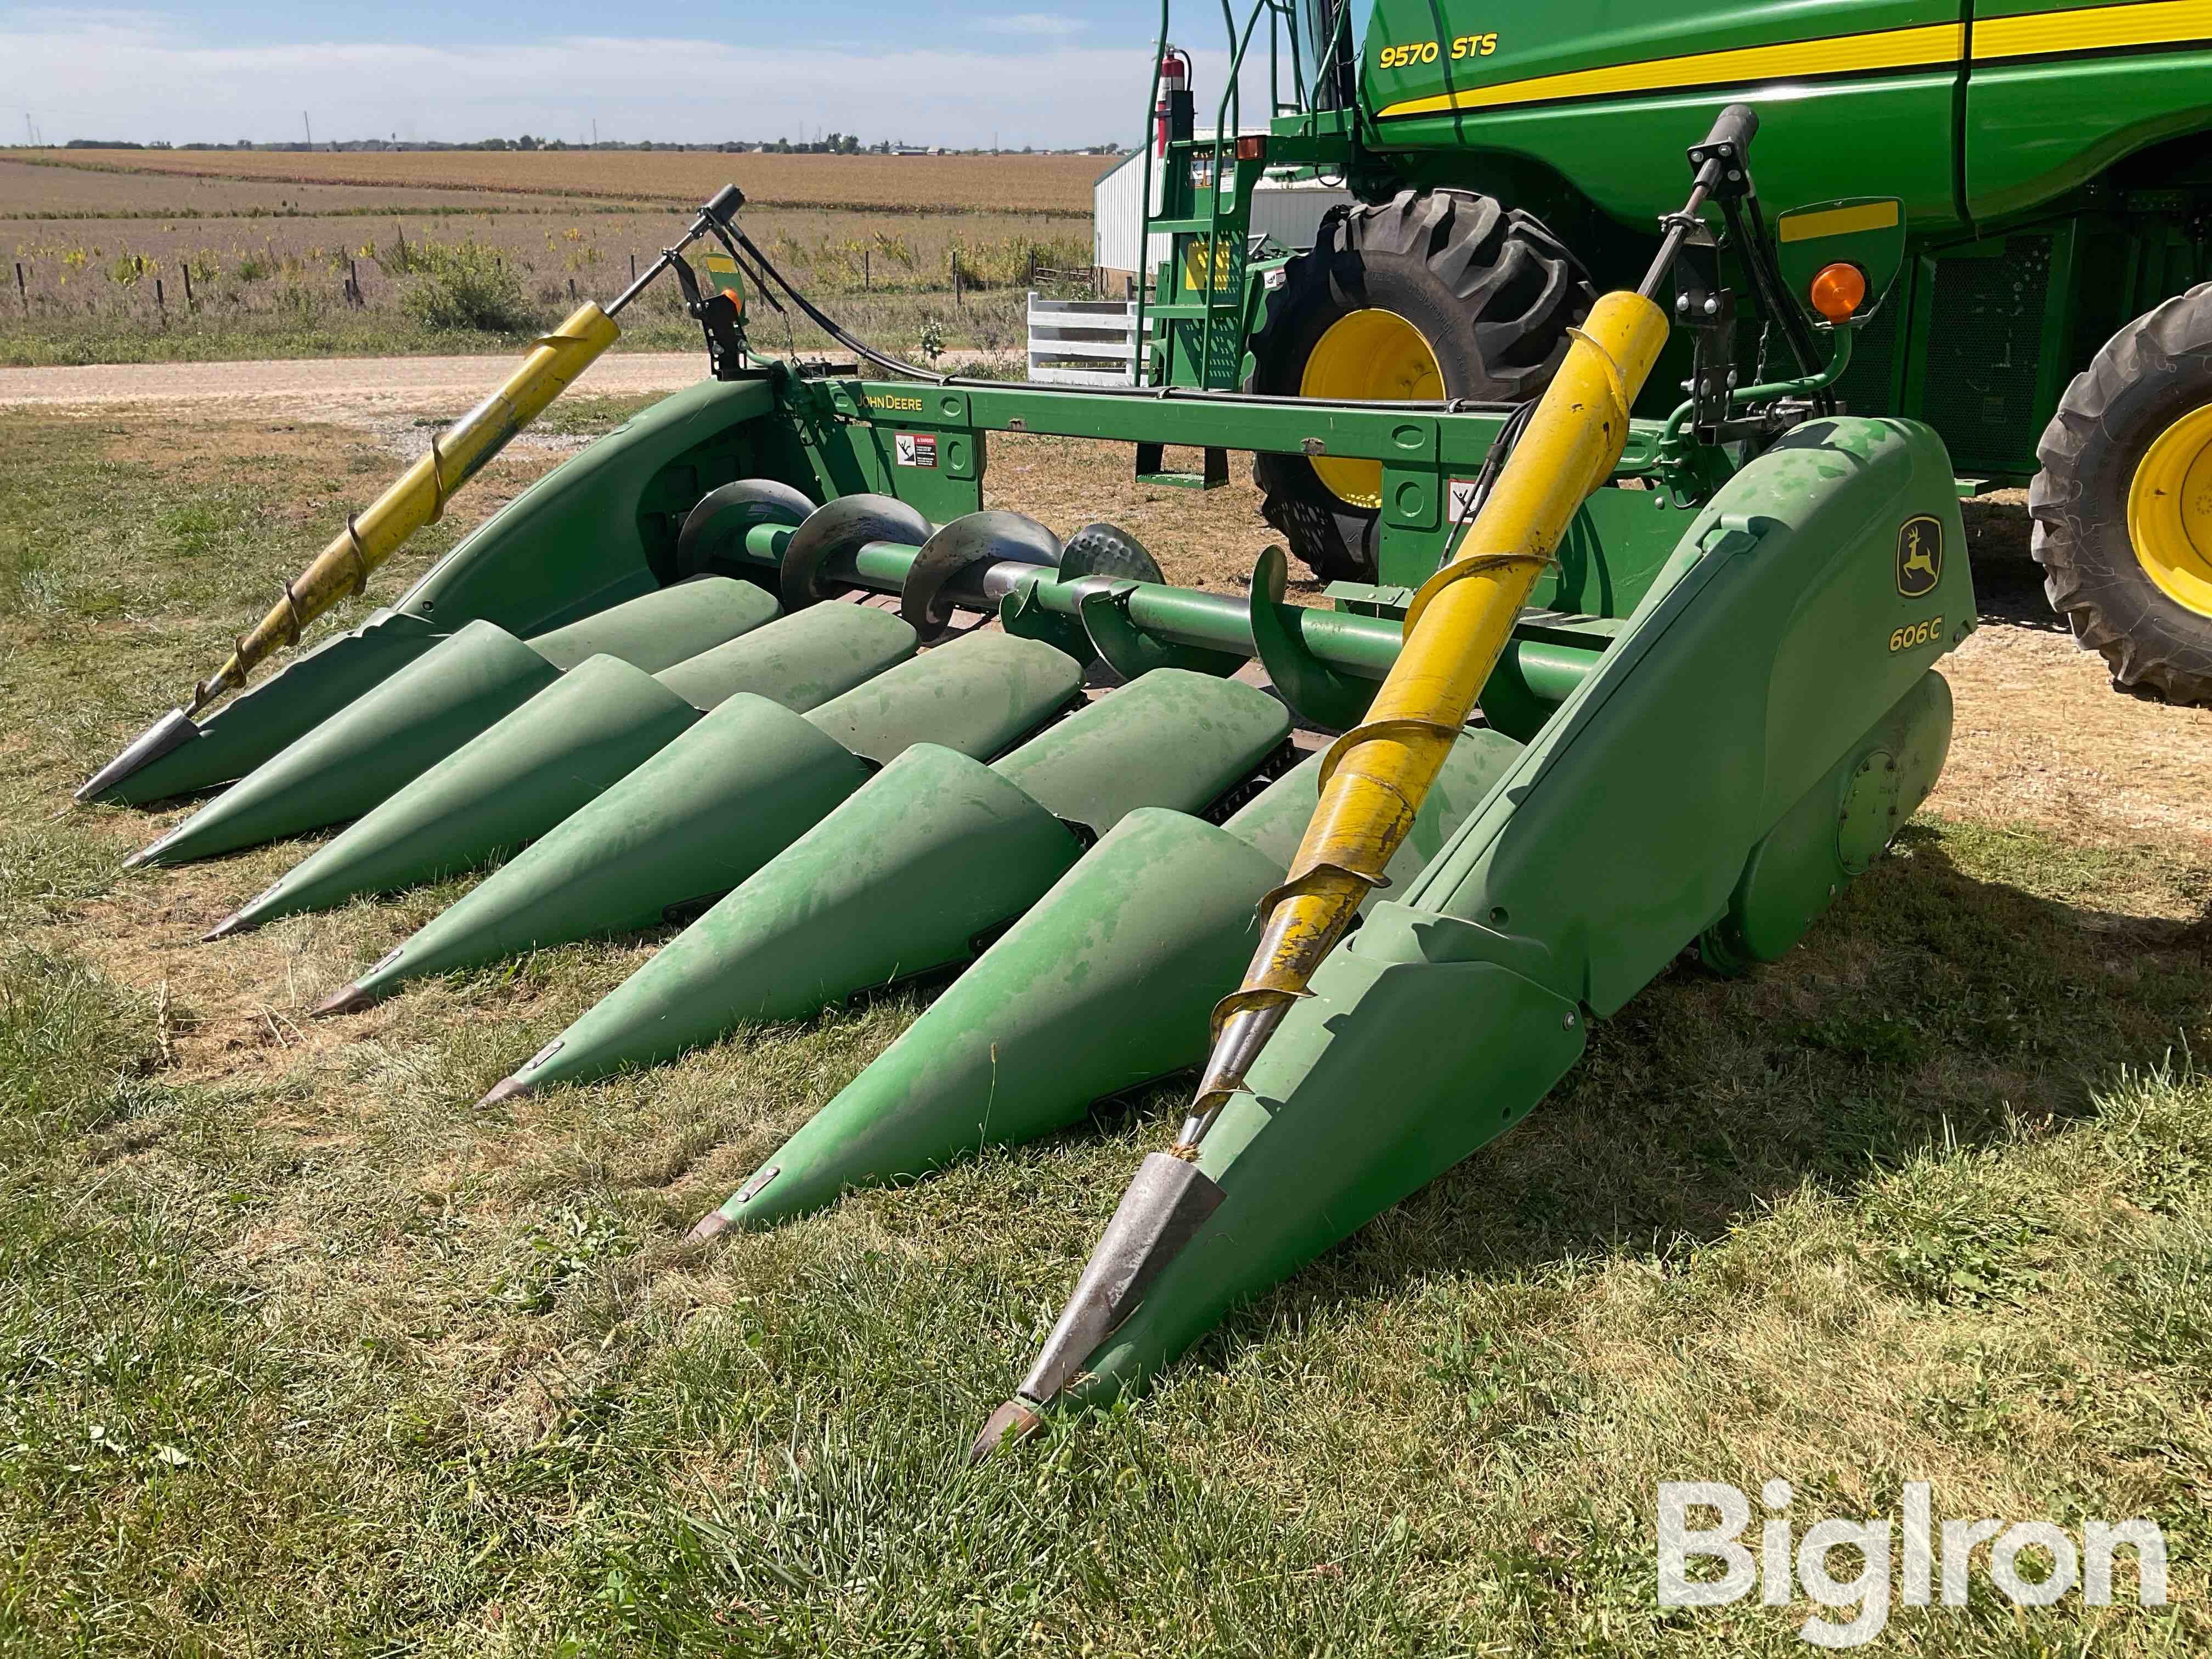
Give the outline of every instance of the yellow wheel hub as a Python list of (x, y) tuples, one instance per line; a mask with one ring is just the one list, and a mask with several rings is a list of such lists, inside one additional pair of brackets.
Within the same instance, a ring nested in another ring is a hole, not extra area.
[(2147, 575), (2167, 596), (2197, 616), (2212, 617), (2212, 404), (2181, 416), (2157, 437), (2136, 467), (2128, 498), (2128, 529), (2135, 556)]
[[(1421, 331), (1400, 316), (1382, 309), (1367, 308), (1348, 313), (1332, 325), (1315, 344), (1303, 371), (1299, 395), (1308, 398), (1370, 401), (1442, 400), (1446, 395), (1435, 353)], [(1382, 465), (1380, 460), (1318, 456), (1311, 463), (1317, 476), (1331, 492), (1349, 504), (1372, 509), (1382, 506)]]

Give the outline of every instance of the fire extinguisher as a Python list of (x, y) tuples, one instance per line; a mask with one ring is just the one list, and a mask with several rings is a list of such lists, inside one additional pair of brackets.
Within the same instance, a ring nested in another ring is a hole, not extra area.
[(1180, 49), (1169, 45), (1164, 48), (1159, 62), (1159, 94), (1156, 112), (1156, 154), (1163, 158), (1170, 139), (1187, 139), (1191, 136), (1194, 117), (1194, 96), (1191, 88), (1191, 59)]

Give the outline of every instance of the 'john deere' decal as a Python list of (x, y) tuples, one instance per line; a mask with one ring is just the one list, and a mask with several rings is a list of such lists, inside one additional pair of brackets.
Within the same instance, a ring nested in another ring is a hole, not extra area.
[(1896, 557), (1896, 583), (1899, 594), (1909, 599), (1922, 597), (1935, 589), (1941, 577), (1943, 555), (1942, 529), (1937, 518), (1923, 514), (1906, 520), (1899, 528)]

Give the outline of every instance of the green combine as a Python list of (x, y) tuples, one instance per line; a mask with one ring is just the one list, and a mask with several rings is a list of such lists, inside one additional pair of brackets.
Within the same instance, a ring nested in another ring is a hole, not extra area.
[[(1234, 87), (1194, 137), (1192, 94), (1164, 83), (1156, 233), (1172, 237), (1176, 255), (1146, 295), (1161, 338), (1157, 372), (1177, 384), (1344, 399), (1525, 399), (1545, 383), (1595, 292), (1635, 280), (1676, 197), (1679, 135), (1730, 97), (1758, 108), (1762, 192), (1784, 205), (1830, 204), (1797, 232), (1894, 214), (1906, 230), (1906, 264), (1892, 293), (1863, 315), (1851, 362), (1832, 388), (1840, 409), (1924, 422), (1946, 441), (1963, 491), (2027, 485), (2050, 603), (2125, 689), (2179, 702), (2212, 702), (2212, 294), (2197, 289), (2212, 272), (2212, 100), (2203, 75), (2212, 14), (2186, 0), (2075, 6), (2033, 0), (1830, 0), (1748, 9), (1706, 3), (1631, 11), (1593, 0), (1474, 9), (1449, 0), (1375, 0), (1360, 47), (1343, 0), (1276, 0), (1270, 21), (1276, 95), (1268, 119), (1245, 125)], [(1363, 459), (1262, 453), (1254, 473), (1289, 549), (1325, 578), (1410, 586), (1425, 570), (1417, 508)], [(1247, 237), (1252, 188), (1271, 167), (1307, 169), (1347, 184), (1358, 204), (1325, 221), (1314, 249), (1295, 257)], [(1678, 318), (1730, 336), (1709, 359), (1751, 381), (1807, 372), (1803, 341), (1769, 307), (1757, 314)], [(1685, 329), (1638, 410), (1663, 418), (1692, 370), (1693, 332)], [(1260, 39), (1249, 27), (1235, 43), (1256, 71)]]
[[(136, 805), (228, 786), (135, 860), (172, 865), (327, 827), (337, 831), (209, 937), (475, 870), (489, 874), (314, 1011), (340, 1019), (421, 977), (576, 940), (680, 925), (631, 979), (494, 1085), (485, 1103), (646, 1066), (912, 978), (949, 982), (907, 1033), (693, 1229), (702, 1246), (1082, 1121), (1095, 1103), (1194, 1073), (1188, 1117), (1140, 1169), (1041, 1355), (975, 1442), (979, 1455), (1035, 1429), (1056, 1401), (1106, 1399), (1168, 1364), (1235, 1303), (1261, 1292), (1529, 1114), (1608, 1018), (1686, 951), (1723, 975), (1778, 958), (1877, 858), (1938, 780), (1952, 725), (1939, 659), (1975, 626), (1954, 454), (1930, 420), (1957, 388), (1925, 374), (1956, 272), (1984, 273), (1953, 141), (1978, 144), (1960, 20), (1854, 9), (1887, 33), (1817, 40), (1804, 7), (1722, 46), (1674, 16), (1662, 42), (1585, 32), (1571, 4), (1516, 35), (1407, 33), (1410, 8), (1382, 0), (1358, 67), (1341, 13), (1264, 0), (1236, 38), (1241, 60), (1268, 25), (1279, 106), (1265, 132), (1242, 133), (1231, 96), (1202, 138), (1186, 90), (1156, 95), (1164, 236), (1143, 384), (1081, 391), (930, 374), (856, 339), (787, 281), (746, 231), (733, 185), (621, 297), (584, 307), (291, 582), (223, 665), (84, 786), (83, 799)], [(2185, 556), (2074, 503), (2165, 488), (2187, 364), (2141, 346), (2197, 303), (2184, 295), (2103, 350), (2057, 418), (2081, 465), (2038, 483), (2045, 559), (2102, 629), (2135, 582), (2124, 671), (2177, 692), (2202, 671), (2203, 619), (2166, 592)], [(1235, 596), (1173, 586), (1137, 538), (1107, 523), (1056, 529), (985, 504), (993, 434), (1048, 433), (1123, 445), (1155, 475), (1167, 446), (1250, 452), (1282, 534)], [(672, 276), (706, 335), (710, 375), (579, 453), (492, 516), (393, 603), (253, 683), (617, 335), (623, 307)], [(1364, 199), (1295, 258), (1244, 236), (1249, 190), (1275, 164), (1340, 171)], [(765, 361), (745, 339), (760, 306), (802, 311), (853, 356), (846, 363)], [(2007, 258), (2012, 319), (2062, 290), (2082, 338), (2087, 252), (2068, 268)], [(1857, 154), (1813, 139), (1829, 97), (1881, 100)], [(2120, 409), (2172, 409), (2115, 484)], [(1328, 606), (1285, 600), (1292, 554), (1334, 578)], [(2094, 193), (2069, 168), (2123, 140), (2086, 137), (2033, 176)], [(2058, 384), (2056, 345), (2022, 371), (2021, 420)], [(2027, 173), (1976, 185), (2027, 225)], [(2149, 209), (2121, 223), (2139, 251), (2163, 234)], [(2075, 229), (2012, 228), (2011, 243), (2079, 241)], [(2137, 52), (2112, 72), (2154, 76), (2164, 58)]]

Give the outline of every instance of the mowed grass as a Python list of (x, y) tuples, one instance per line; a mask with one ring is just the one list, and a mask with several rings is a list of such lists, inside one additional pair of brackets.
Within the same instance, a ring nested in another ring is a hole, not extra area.
[[(462, 890), (457, 883), (201, 947), (196, 933), (300, 854), (276, 847), (178, 872), (118, 875), (119, 860), (176, 812), (67, 811), (67, 790), (186, 684), (390, 466), (368, 437), (304, 424), (173, 424), (112, 411), (88, 419), (0, 413), (0, 1651), (215, 1654), (1796, 1654), (1806, 1609), (1655, 1607), (1653, 1489), (1662, 1479), (1790, 1480), (1799, 1515), (1895, 1513), (1905, 1480), (1931, 1480), (1941, 1516), (2155, 1517), (2172, 1548), (2174, 1607), (2015, 1610), (1978, 1584), (1968, 1607), (1894, 1613), (1887, 1650), (1932, 1655), (2201, 1653), (2212, 1467), (2212, 867), (2172, 846), (2077, 846), (2002, 823), (1918, 822), (1787, 961), (1739, 982), (1674, 969), (1595, 1033), (1586, 1061), (1531, 1121), (1229, 1322), (1139, 1401), (1056, 1422), (1048, 1438), (976, 1472), (961, 1467), (969, 1437), (1025, 1365), (1139, 1156), (1171, 1132), (1176, 1095), (760, 1237), (687, 1250), (681, 1232), (899, 1031), (912, 998), (738, 1038), (672, 1067), (477, 1114), (477, 1096), (642, 960), (653, 940), (572, 949), (418, 987), (360, 1020), (308, 1024), (301, 1011)], [(538, 463), (501, 462), (439, 533), (447, 538)], [(420, 550), (376, 585), (386, 598), (429, 556)]]

